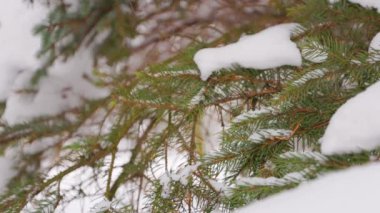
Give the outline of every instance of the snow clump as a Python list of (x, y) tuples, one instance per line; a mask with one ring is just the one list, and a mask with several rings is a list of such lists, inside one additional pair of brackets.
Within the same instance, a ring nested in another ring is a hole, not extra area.
[(194, 59), (201, 73), (201, 79), (205, 81), (214, 72), (224, 68), (230, 68), (234, 65), (238, 65), (247, 68), (259, 69), (261, 70), (279, 67), (284, 65), (301, 66), (302, 62), (302, 59), (300, 51), (297, 46), (290, 38), (295, 31), (300, 28), (300, 25), (295, 23), (287, 23), (273, 26), (253, 35), (245, 36), (241, 37), (238, 42), (221, 47), (201, 49), (195, 54)]

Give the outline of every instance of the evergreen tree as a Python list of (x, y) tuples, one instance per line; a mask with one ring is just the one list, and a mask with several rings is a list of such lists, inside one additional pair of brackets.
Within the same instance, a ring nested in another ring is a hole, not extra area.
[[(356, 153), (325, 155), (321, 153), (320, 141), (332, 116), (345, 102), (380, 79), (379, 62), (371, 59), (374, 53), (368, 50), (371, 40), (380, 30), (380, 15), (377, 11), (346, 0), (331, 2), (319, 0), (273, 0), (262, 14), (232, 26), (211, 42), (194, 39), (178, 52), (167, 59), (156, 62), (132, 72), (125, 62), (131, 55), (147, 46), (170, 38), (172, 34), (213, 23), (216, 16), (192, 18), (193, 6), (203, 1), (80, 0), (74, 8), (66, 1), (47, 1), (51, 9), (47, 21), (36, 27), (35, 32), (43, 39), (39, 55), (43, 62), (30, 80), (32, 90), (37, 90), (57, 60), (68, 60), (83, 49), (92, 48), (96, 62), (94, 77), (88, 77), (93, 84), (110, 89), (110, 94), (99, 100), (87, 101), (81, 106), (53, 116), (36, 117), (32, 120), (12, 125), (4, 123), (0, 134), (1, 148), (9, 156), (9, 150), (24, 151), (17, 154), (17, 171), (1, 196), (0, 208), (9, 212), (48, 212), (59, 209), (73, 201), (87, 199), (91, 200), (95, 212), (210, 212), (217, 210), (228, 212), (298, 185), (321, 174), (367, 163), (380, 157), (379, 149)], [(254, 34), (272, 24), (295, 22), (301, 25), (291, 38), (302, 52), (302, 66), (283, 66), (267, 69), (244, 68), (238, 65), (215, 72), (205, 81), (201, 80), (198, 67), (193, 58), (199, 49), (236, 42), (242, 34)], [(127, 38), (134, 38), (138, 33), (138, 25), (168, 13), (177, 14), (165, 22), (163, 34), (154, 34), (138, 45), (124, 45)], [(211, 143), (204, 133), (204, 124), (209, 112), (217, 117), (221, 128), (219, 150), (209, 152), (206, 147)], [(29, 152), (24, 149), (34, 145), (41, 147), (37, 151)], [(273, 183), (257, 184), (272, 178)], [(117, 67), (116, 72), (105, 69)], [(148, 5), (156, 5), (152, 10)]]

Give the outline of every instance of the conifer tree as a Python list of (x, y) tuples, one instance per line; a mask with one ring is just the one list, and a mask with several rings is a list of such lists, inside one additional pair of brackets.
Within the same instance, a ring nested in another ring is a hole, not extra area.
[[(6, 156), (17, 159), (13, 174), (1, 195), (0, 208), (8, 212), (46, 212), (61, 211), (69, 204), (86, 200), (94, 212), (210, 212), (218, 210), (229, 212), (288, 189), (297, 187), (300, 183), (314, 179), (319, 175), (379, 160), (379, 149), (329, 154), (322, 153), (320, 141), (334, 113), (348, 100), (378, 81), (380, 74), (376, 48), (368, 51), (371, 41), (380, 30), (380, 12), (348, 0), (335, 1), (315, 0), (271, 0), (263, 11), (256, 8), (252, 14), (237, 16), (242, 19), (234, 26), (230, 24), (210, 40), (200, 40), (193, 36), (179, 51), (165, 58), (153, 57), (142, 65), (135, 67), (136, 71), (126, 65), (128, 58), (147, 47), (195, 28), (207, 29), (221, 17), (214, 14), (210, 16), (193, 15), (206, 1), (172, 1), (106, 0), (50, 1), (43, 2), (50, 7), (48, 18), (34, 29), (43, 42), (38, 55), (42, 62), (30, 80), (30, 86), (20, 92), (36, 92), (56, 62), (69, 60), (84, 49), (91, 49), (94, 61), (93, 76), (83, 76), (92, 84), (110, 91), (107, 96), (93, 100), (85, 100), (82, 105), (51, 116), (40, 116), (15, 124), (3, 123), (0, 135), (1, 148)], [(217, 69), (206, 79), (200, 79), (200, 69), (194, 61), (195, 53), (204, 48), (221, 46), (243, 40), (240, 36), (254, 34), (279, 23), (300, 23), (290, 38), (303, 55), (300, 66), (286, 65), (263, 69), (247, 67), (239, 63)], [(220, 128), (218, 149), (210, 152), (206, 147), (212, 142), (205, 132), (209, 113), (213, 114)], [(130, 42), (139, 35), (138, 25), (152, 21), (161, 22), (156, 26), (163, 31), (147, 35), (144, 41), (137, 44)], [(227, 9), (238, 2), (225, 0)], [(240, 10), (253, 1), (241, 1)], [(0, 110), (7, 110), (4, 103)], [(176, 15), (165, 18), (168, 13)]]

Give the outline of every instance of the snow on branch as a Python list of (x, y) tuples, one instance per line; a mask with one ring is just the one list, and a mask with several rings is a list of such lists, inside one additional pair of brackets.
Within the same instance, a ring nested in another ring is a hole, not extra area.
[(305, 169), (305, 170), (298, 172), (294, 172), (286, 174), (285, 176), (281, 178), (273, 177), (264, 178), (256, 177), (250, 177), (252, 178), (246, 177), (241, 177), (238, 181), (237, 179), (237, 184), (239, 185), (266, 186), (282, 186), (293, 183), (298, 183), (302, 182), (306, 180), (305, 175), (307, 175), (310, 171), (310, 169)]
[(201, 73), (201, 79), (206, 80), (214, 72), (224, 68), (230, 68), (236, 64), (245, 68), (262, 69), (269, 69), (279, 67), (284, 65), (301, 66), (302, 60), (300, 51), (295, 43), (290, 40), (290, 38), (300, 25), (293, 23), (287, 23), (273, 26), (253, 35), (241, 37), (238, 42), (221, 47), (201, 49), (195, 54), (194, 59)]
[(315, 160), (321, 163), (327, 161), (327, 157), (320, 153), (318, 152), (306, 151), (304, 152), (288, 152), (284, 153), (279, 156), (280, 158), (285, 159), (297, 158), (305, 160), (310, 159)]
[(301, 185), (295, 189), (283, 192), (279, 194), (260, 201), (255, 202), (237, 211), (239, 213), (249, 213), (253, 212), (268, 213), (288, 212), (295, 213), (305, 213), (337, 212), (354, 213), (360, 212), (373, 213), (378, 212), (378, 197), (380, 197), (380, 181), (380, 164), (378, 163), (353, 168), (323, 176), (318, 179)]

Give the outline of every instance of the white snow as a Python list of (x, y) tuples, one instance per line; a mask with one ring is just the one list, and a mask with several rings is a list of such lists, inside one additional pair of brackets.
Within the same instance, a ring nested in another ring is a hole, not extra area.
[(350, 2), (359, 4), (363, 7), (368, 8), (373, 8), (377, 9), (377, 10), (380, 14), (380, 1), (378, 0), (349, 0)]
[(175, 173), (166, 173), (162, 175), (159, 179), (162, 186), (162, 191), (161, 196), (164, 198), (168, 198), (170, 194), (171, 190), (170, 185), (171, 187), (171, 181), (178, 181), (183, 185), (187, 185), (188, 183), (188, 179), (192, 174), (197, 169), (200, 164), (201, 163), (197, 163), (193, 165), (189, 165), (181, 169), (177, 170), (177, 172)]
[[(29, 68), (33, 69), (37, 67), (38, 63), (35, 57), (36, 50), (38, 50), (40, 46), (39, 38), (32, 36), (32, 31), (34, 24), (40, 22), (46, 14), (47, 10), (43, 6), (36, 4), (33, 6), (23, 1), (8, 0), (6, 1), (2, 1), (2, 5), (0, 8), (0, 42), (1, 46), (0, 53), (0, 102), (5, 102), (10, 93), (15, 80), (22, 71)], [(20, 151), (18, 147), (6, 149), (4, 154), (0, 158), (0, 170), (2, 174), (0, 178), (0, 193), (4, 192), (9, 181), (12, 178), (17, 174), (16, 170), (18, 155)], [(34, 11), (33, 13), (26, 11)]]
[(230, 192), (230, 187), (226, 186), (224, 182), (220, 182), (216, 180), (210, 179), (208, 181), (211, 185), (216, 191), (224, 193), (226, 195), (228, 195)]
[(380, 146), (380, 133), (379, 129), (380, 123), (380, 101), (379, 97), (380, 91), (380, 81), (367, 88), (364, 92), (360, 93), (346, 102), (346, 103), (341, 106), (332, 117), (323, 137), (321, 139), (321, 150), (323, 154), (332, 155), (330, 154), (356, 153), (365, 150), (371, 150)]
[(14, 148), (8, 148), (7, 150), (6, 148), (4, 155), (0, 157), (0, 169), (1, 173), (0, 180), (0, 194), (4, 192), (7, 188), (8, 187), (6, 187), (8, 183), (17, 173), (15, 169), (17, 165), (17, 158), (18, 160), (17, 153), (18, 149)]
[(243, 113), (236, 117), (232, 120), (232, 123), (240, 123), (245, 121), (249, 119), (253, 119), (265, 114), (272, 114), (277, 112), (278, 110), (272, 107), (264, 107), (264, 106), (257, 109), (248, 111), (248, 112)]
[(5, 101), (9, 94), (14, 80), (20, 72), (26, 69), (34, 69), (38, 67), (38, 62), (35, 58), (36, 51), (40, 48), (40, 39), (32, 35), (32, 31), (36, 23), (41, 22), (47, 13), (47, 9), (39, 4), (34, 4), (33, 6), (24, 1), (18, 0), (4, 0), (0, 9), (0, 42), (1, 46), (0, 53), (0, 101)]
[(306, 180), (304, 176), (304, 175), (308, 173), (309, 171), (307, 168), (306, 170), (299, 172), (294, 172), (287, 174), (283, 177), (282, 178), (270, 177), (266, 178), (254, 177), (242, 177), (237, 180), (237, 184), (239, 185), (258, 186), (283, 186), (292, 183), (299, 183)]
[[(202, 151), (206, 154), (212, 154), (219, 150), (222, 139), (221, 135), (224, 129), (228, 129), (230, 126), (230, 119), (226, 114), (225, 112), (218, 112), (214, 109), (210, 108), (206, 108), (208, 109), (205, 109), (201, 120), (200, 121), (201, 125), (199, 131), (200, 129), (200, 133), (198, 137), (202, 138), (202, 140), (207, 142), (202, 144)], [(223, 123), (224, 125), (221, 124), (221, 119), (223, 119)]]
[(85, 99), (98, 99), (107, 96), (108, 91), (96, 87), (83, 77), (84, 73), (91, 77), (92, 61), (90, 51), (81, 50), (66, 62), (58, 61), (53, 65), (48, 76), (41, 79), (35, 93), (23, 93), (21, 90), (31, 88), (30, 82), (34, 73), (26, 71), (19, 75), (14, 82), (13, 88), (13, 92), (9, 94), (6, 104), (6, 108), (2, 117), (8, 124), (13, 125), (19, 123), (28, 121), (39, 116), (53, 116), (72, 108), (79, 107)]
[(187, 166), (181, 170), (176, 174), (172, 174), (171, 176), (172, 180), (177, 181), (178, 181), (183, 185), (187, 185), (189, 176), (191, 176), (193, 172), (197, 169), (200, 164), (198, 163), (196, 164)]
[(322, 77), (326, 74), (327, 70), (328, 69), (316, 69), (307, 73), (300, 78), (291, 83), (293, 84), (291, 85), (298, 87), (303, 85), (308, 81), (313, 79), (317, 79)]
[(314, 63), (321, 63), (326, 61), (328, 57), (328, 53), (327, 52), (321, 44), (315, 41), (313, 41), (310, 46), (305, 46), (307, 47), (302, 48), (302, 54), (305, 59)]
[(301, 54), (295, 43), (290, 40), (292, 34), (300, 25), (293, 23), (287, 23), (273, 26), (253, 35), (241, 37), (238, 42), (221, 47), (201, 49), (195, 54), (194, 59), (201, 73), (201, 79), (206, 81), (212, 73), (223, 68), (230, 68), (236, 64), (246, 68), (261, 69), (267, 69), (274, 68), (285, 65), (301, 66), (302, 60)]
[[(155, 77), (163, 77), (168, 76), (173, 77), (183, 75), (197, 75), (198, 73), (198, 71), (193, 69), (187, 69), (189, 70), (173, 71), (161, 71), (152, 75)], [(149, 76), (149, 73), (148, 74)]]
[(47, 14), (49, 9), (36, 2), (32, 5), (22, 1), (6, 0), (0, 10), (0, 19), (1, 23), (0, 32), (0, 42), (2, 45), (0, 52), (0, 101), (6, 101), (6, 109), (1, 118), (10, 125), (25, 122), (39, 116), (49, 116), (58, 114), (81, 105), (84, 99), (98, 99), (109, 95), (107, 90), (97, 88), (84, 77), (84, 74), (88, 79), (92, 78), (92, 70), (94, 62), (91, 48), (82, 48), (72, 57), (65, 61), (58, 59), (49, 70), (48, 76), (42, 77), (38, 85), (33, 87), (30, 83), (35, 70), (41, 65), (40, 60), (36, 58), (36, 54), (40, 48), (41, 44), (39, 37), (33, 35), (32, 31), (36, 24), (41, 23)]
[(306, 160), (310, 159), (318, 161), (319, 163), (323, 163), (326, 162), (327, 158), (327, 157), (318, 152), (308, 151), (301, 152), (297, 152), (293, 151), (295, 152), (287, 152), (280, 155), (279, 157), (283, 159), (299, 158), (300, 159)]
[[(363, 7), (370, 9), (375, 8), (380, 14), (380, 1), (378, 0), (348, 0), (352, 3), (356, 3), (362, 6)], [(336, 3), (340, 2), (340, 0), (329, 0), (329, 3), (333, 4)]]
[(380, 33), (377, 33), (371, 41), (370, 44), (369, 49), (368, 51), (370, 56), (369, 57), (369, 61), (373, 63), (379, 61), (380, 61)]
[(204, 88), (201, 88), (197, 94), (190, 100), (189, 105), (191, 107), (197, 106), (199, 104), (203, 101), (205, 100), (205, 95), (204, 95), (207, 90), (206, 91), (206, 87), (202, 87)]
[(143, 44), (146, 39), (145, 36), (141, 35), (139, 35), (135, 37), (128, 40), (129, 45), (132, 47), (137, 47)]
[(170, 183), (171, 179), (170, 179), (169, 175), (166, 174), (160, 177), (160, 184), (162, 185), (162, 189), (161, 196), (164, 198), (168, 198), (170, 195), (171, 190), (170, 189)]
[(112, 206), (112, 203), (108, 200), (106, 199), (102, 199), (102, 200), (95, 204), (91, 209), (90, 213), (93, 213), (106, 212), (110, 210)]
[[(377, 128), (380, 124), (380, 102), (378, 96), (380, 92), (380, 81), (379, 81), (366, 89), (364, 92), (360, 93), (348, 101), (338, 109), (331, 119), (323, 137), (321, 139), (321, 150), (323, 154), (331, 155), (331, 154), (354, 153), (366, 150), (371, 150), (380, 147), (380, 133)], [(379, 52), (380, 50), (380, 33), (377, 33), (370, 43), (369, 52), (369, 62), (373, 63), (380, 60)]]
[[(41, 4), (37, 1), (32, 5), (26, 1), (16, 0), (4, 0), (0, 9), (0, 41), (1, 45), (0, 54), (0, 101), (6, 103), (6, 107), (1, 119), (10, 125), (21, 123), (32, 119), (39, 116), (55, 115), (70, 109), (81, 105), (84, 99), (97, 99), (105, 97), (109, 92), (105, 89), (98, 88), (91, 83), (92, 75), (92, 70), (94, 63), (91, 48), (82, 48), (72, 57), (65, 61), (58, 59), (49, 70), (48, 75), (41, 78), (37, 85), (31, 85), (31, 79), (38, 67), (41, 66), (41, 61), (36, 58), (36, 54), (40, 48), (41, 44), (40, 38), (32, 33), (33, 29), (37, 24), (42, 22), (48, 13), (49, 9)], [(0, 157), (0, 168), (2, 175), (0, 178), (0, 194), (4, 191), (8, 182), (17, 172), (15, 168), (17, 165), (17, 160), (21, 153), (28, 154), (32, 154), (54, 144), (43, 140), (38, 143), (6, 149), (5, 154)]]
[(253, 212), (266, 213), (277, 213), (281, 212), (292, 213), (328, 213), (333, 212), (356, 213), (360, 212), (371, 213), (375, 213), (379, 212), (378, 198), (380, 197), (380, 163), (374, 163), (358, 167), (351, 168), (346, 170), (325, 175), (316, 180), (305, 183), (292, 190), (286, 191), (263, 200), (252, 203), (236, 211), (239, 213), (249, 213)]
[(289, 137), (290, 136), (292, 132), (291, 130), (281, 129), (262, 129), (258, 130), (248, 138), (256, 143), (260, 143), (263, 142), (267, 139), (273, 139), (278, 138)]

